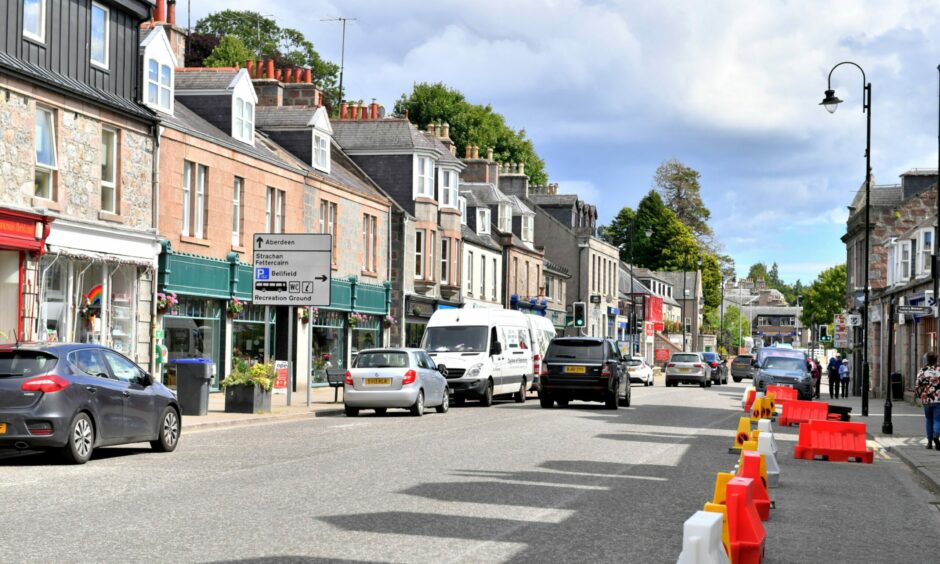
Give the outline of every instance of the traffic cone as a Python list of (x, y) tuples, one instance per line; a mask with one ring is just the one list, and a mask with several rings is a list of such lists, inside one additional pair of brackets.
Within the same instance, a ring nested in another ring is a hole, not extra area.
[(729, 453), (739, 453), (741, 450), (741, 445), (750, 438), (751, 424), (749, 417), (740, 417), (738, 426), (733, 445), (729, 450)]
[(718, 512), (698, 511), (685, 521), (683, 528), (683, 547), (676, 564), (731, 564), (723, 543), (724, 519)]
[(762, 433), (758, 440), (758, 452), (763, 455), (766, 470), (767, 482), (768, 487), (775, 488), (778, 486), (780, 477), (780, 468), (776, 460), (774, 449), (774, 439), (772, 433)]

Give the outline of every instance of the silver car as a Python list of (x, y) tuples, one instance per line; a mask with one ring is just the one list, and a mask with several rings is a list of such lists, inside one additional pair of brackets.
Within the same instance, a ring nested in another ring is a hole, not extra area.
[(665, 376), (666, 386), (676, 386), (680, 383), (687, 383), (696, 384), (704, 388), (711, 385), (711, 381), (710, 377), (711, 369), (703, 358), (701, 353), (678, 353), (673, 353), (665, 369)]
[(386, 349), (372, 349), (360, 351), (354, 366), (345, 373), (344, 392), (345, 414), (355, 418), (361, 409), (372, 409), (378, 414), (384, 414), (388, 408), (400, 408), (409, 410), (413, 416), (422, 416), (426, 407), (435, 407), (438, 413), (446, 413), (449, 408), (449, 390), (446, 379), (429, 355), (422, 349), (392, 348)]

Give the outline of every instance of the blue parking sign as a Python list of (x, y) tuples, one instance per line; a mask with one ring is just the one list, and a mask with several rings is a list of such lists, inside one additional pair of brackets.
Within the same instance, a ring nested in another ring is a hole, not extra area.
[(255, 280), (268, 280), (270, 277), (270, 272), (269, 268), (255, 268)]

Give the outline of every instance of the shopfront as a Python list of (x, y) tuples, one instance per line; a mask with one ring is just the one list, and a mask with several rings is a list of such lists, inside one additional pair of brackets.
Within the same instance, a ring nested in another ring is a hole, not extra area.
[(312, 348), (312, 357), (314, 361), (311, 377), (312, 385), (327, 385), (325, 369), (346, 368), (346, 320), (347, 314), (343, 312), (317, 308), (313, 308), (313, 313), (310, 320), (310, 325)]
[[(242, 313), (232, 316), (232, 356), (242, 358), (250, 364), (264, 362), (265, 348), (265, 307), (246, 303)], [(276, 308), (269, 308), (268, 330), (272, 342), (276, 342)]]
[[(52, 218), (36, 214), (0, 208), (0, 342), (14, 342), (18, 340), (34, 340), (35, 290), (38, 286), (36, 267), (39, 258), (45, 250), (45, 244)], [(32, 308), (24, 308), (24, 299), (28, 295), (28, 301)]]
[(351, 327), (352, 333), (352, 357), (355, 358), (360, 351), (368, 349), (382, 346), (382, 332), (383, 328), (382, 323), (383, 316), (360, 314), (353, 314), (352, 318), (355, 324)]
[(163, 381), (170, 387), (176, 386), (176, 367), (175, 360), (199, 358), (212, 360), (214, 367), (210, 388), (216, 390), (219, 386), (219, 371), (221, 356), (224, 323), (223, 321), (224, 301), (216, 299), (188, 296), (176, 296), (177, 304), (167, 308), (163, 313), (164, 344), (167, 348), (168, 357)]
[(449, 302), (416, 296), (406, 296), (405, 310), (406, 314), (405, 319), (405, 347), (420, 347), (421, 340), (428, 322), (433, 313), (438, 309), (452, 309), (461, 307), (461, 304), (454, 302)]

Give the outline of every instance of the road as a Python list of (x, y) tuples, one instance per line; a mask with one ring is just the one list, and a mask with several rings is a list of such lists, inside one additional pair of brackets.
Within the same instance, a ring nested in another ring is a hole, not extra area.
[[(316, 562), (675, 562), (681, 549), (682, 522), (710, 498), (716, 471), (730, 471), (736, 457), (727, 453), (737, 421), (742, 384), (701, 389), (691, 387), (663, 388), (661, 380), (656, 388), (633, 387), (633, 408), (605, 412), (599, 404), (574, 403), (567, 409), (540, 410), (537, 402), (501, 403), (488, 409), (470, 405), (417, 419), (393, 412), (386, 416), (333, 417), (185, 434), (176, 453), (156, 454), (143, 447), (101, 449), (85, 466), (59, 466), (46, 454), (0, 459), (0, 560), (22, 562), (128, 562), (293, 561)], [(767, 525), (767, 562), (928, 562), (940, 555), (940, 514), (930, 502), (935, 500), (900, 461), (878, 456), (874, 465), (797, 461), (791, 456), (794, 431), (779, 433), (783, 485), (772, 491), (778, 506)]]

